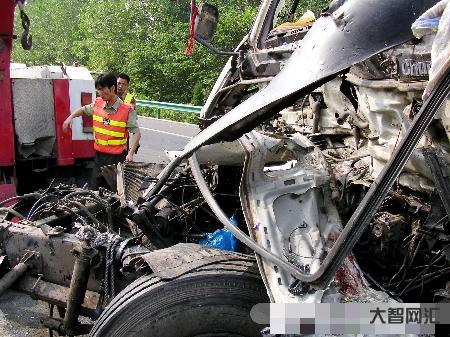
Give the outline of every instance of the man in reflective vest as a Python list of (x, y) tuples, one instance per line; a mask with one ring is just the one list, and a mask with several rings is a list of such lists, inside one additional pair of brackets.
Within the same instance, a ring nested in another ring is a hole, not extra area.
[(136, 105), (135, 98), (132, 94), (128, 92), (128, 88), (130, 83), (130, 78), (127, 74), (123, 73), (121, 73), (117, 75), (117, 94), (125, 103), (130, 104), (132, 105), (135, 110), (136, 110)]
[[(117, 85), (117, 80), (114, 74), (110, 73), (105, 73), (98, 76), (95, 83), (98, 96), (94, 103), (82, 107), (74, 111), (63, 123), (63, 130), (66, 131), (71, 124), (74, 118), (79, 117), (85, 114), (93, 118), (94, 145), (95, 153), (95, 163), (90, 184), (92, 189), (97, 189), (104, 181), (100, 168), (103, 166), (111, 165), (126, 161), (133, 161), (133, 157), (140, 140), (140, 133), (137, 121), (137, 115), (131, 104), (124, 103), (118, 96), (116, 91)], [(129, 133), (133, 134), (128, 152), (127, 148)]]

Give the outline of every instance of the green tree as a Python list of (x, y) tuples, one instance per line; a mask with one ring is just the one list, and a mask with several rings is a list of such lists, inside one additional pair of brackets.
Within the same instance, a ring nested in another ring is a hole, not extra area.
[[(35, 0), (29, 2), (25, 8), (26, 12), (30, 18), (31, 22), (30, 30), (33, 36), (33, 48), (28, 51), (23, 50), (18, 39), (13, 43), (12, 61), (24, 63), (31, 65), (56, 64), (63, 62), (70, 64), (79, 58), (73, 47), (73, 42), (78, 40), (79, 36), (78, 24), (80, 12), (79, 8), (84, 6), (86, 0), (51, 0), (41, 1)], [(22, 32), (19, 10), (16, 8), (15, 19), (15, 31), (16, 35), (20, 36)]]
[[(131, 89), (138, 98), (173, 102), (203, 104), (227, 58), (211, 54), (205, 47), (199, 45), (189, 58), (185, 53), (187, 41), (189, 37), (190, 0), (30, 0), (25, 9), (31, 20), (31, 28), (33, 35), (33, 49), (25, 52), (20, 46), (20, 41), (14, 42), (13, 61), (32, 65), (55, 64), (62, 62), (70, 65), (73, 61), (77, 60), (92, 71), (111, 71), (128, 73), (131, 78)], [(217, 6), (220, 12), (217, 30), (212, 42), (218, 48), (224, 50), (233, 50), (250, 30), (259, 6), (259, 0), (208, 0)], [(311, 8), (316, 12), (327, 2), (322, 0), (300, 0), (298, 12)], [(16, 13), (15, 25), (17, 36), (22, 32), (18, 13)]]
[(192, 97), (191, 104), (196, 105), (203, 105), (204, 101), (204, 96), (202, 88), (202, 83), (199, 81), (194, 85)]

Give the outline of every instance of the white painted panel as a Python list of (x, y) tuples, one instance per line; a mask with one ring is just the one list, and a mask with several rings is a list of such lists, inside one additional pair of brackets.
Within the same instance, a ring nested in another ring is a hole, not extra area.
[(56, 79), (63, 78), (63, 72), (59, 66), (32, 66), (30, 67), (11, 67), (11, 78), (18, 78), (39, 79)]
[[(68, 73), (70, 78), (73, 74), (75, 78), (85, 78), (83, 79), (70, 79), (69, 82), (70, 108), (71, 113), (81, 107), (81, 92), (89, 92), (92, 94), (92, 98), (94, 101), (96, 96), (95, 89), (94, 80), (86, 68), (79, 68), (78, 69), (87, 71), (76, 71)], [(72, 140), (89, 140), (93, 139), (92, 133), (84, 133), (82, 125), (82, 117), (74, 119), (72, 127)], [(78, 67), (67, 67), (70, 68), (76, 68)]]
[(83, 67), (79, 67), (67, 66), (66, 68), (66, 72), (69, 79), (91, 80), (93, 81), (93, 80), (92, 76), (87, 68)]

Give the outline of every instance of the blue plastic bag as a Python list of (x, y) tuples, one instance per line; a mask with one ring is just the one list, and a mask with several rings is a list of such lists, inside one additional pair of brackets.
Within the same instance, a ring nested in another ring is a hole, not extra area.
[[(223, 229), (219, 229), (212, 233), (207, 233), (206, 238), (199, 241), (199, 244), (206, 246), (223, 250), (232, 251), (236, 251), (237, 247), (237, 240), (228, 229), (224, 228)], [(234, 226), (238, 225), (236, 217), (233, 215), (230, 219)]]

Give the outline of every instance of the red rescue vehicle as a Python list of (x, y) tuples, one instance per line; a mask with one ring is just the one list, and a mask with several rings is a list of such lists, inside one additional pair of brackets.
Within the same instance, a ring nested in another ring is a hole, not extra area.
[(19, 193), (23, 193), (36, 188), (45, 186), (54, 178), (74, 183), (80, 184), (84, 177), (88, 176), (94, 153), (92, 139), (92, 119), (75, 119), (72, 130), (67, 133), (62, 132), (62, 124), (69, 114), (82, 105), (90, 103), (95, 97), (94, 79), (85, 67), (43, 66), (28, 67), (24, 65), (11, 63), (12, 42), (14, 38), (13, 25), (16, 1), (8, 0), (3, 4), (0, 13), (0, 164), (0, 201)]

